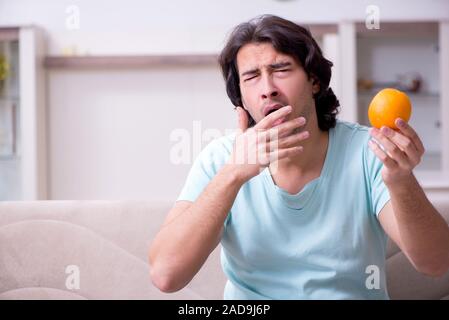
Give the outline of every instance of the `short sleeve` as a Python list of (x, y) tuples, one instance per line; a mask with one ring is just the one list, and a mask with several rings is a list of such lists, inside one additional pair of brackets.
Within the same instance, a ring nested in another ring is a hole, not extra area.
[(381, 172), (383, 165), (381, 161), (368, 146), (366, 141), (365, 150), (366, 158), (366, 166), (368, 171), (369, 183), (368, 189), (370, 192), (371, 208), (373, 213), (378, 217), (379, 213), (390, 199), (390, 195), (388, 189), (384, 183)]
[(194, 202), (213, 178), (219, 170), (226, 162), (229, 155), (227, 150), (221, 142), (220, 140), (215, 140), (210, 143), (201, 151), (190, 169), (183, 187), (176, 201), (185, 200)]

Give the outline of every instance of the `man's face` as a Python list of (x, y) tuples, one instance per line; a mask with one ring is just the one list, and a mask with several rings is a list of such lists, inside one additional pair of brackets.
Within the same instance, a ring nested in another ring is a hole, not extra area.
[(257, 123), (268, 114), (272, 111), (286, 105), (291, 105), (294, 110), (283, 122), (303, 115), (309, 123), (311, 117), (315, 118), (315, 103), (313, 98), (313, 94), (319, 91), (319, 85), (313, 83), (312, 78), (308, 79), (307, 75), (304, 70), (293, 57), (277, 52), (270, 43), (251, 43), (244, 46), (238, 51), (237, 58), (237, 62), (243, 106)]

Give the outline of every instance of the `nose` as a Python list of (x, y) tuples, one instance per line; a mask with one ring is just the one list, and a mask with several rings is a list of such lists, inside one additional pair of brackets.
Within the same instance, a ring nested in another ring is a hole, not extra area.
[(273, 84), (273, 79), (269, 76), (265, 76), (262, 82), (263, 82), (261, 92), (261, 96), (263, 100), (278, 96), (280, 94), (279, 93), (274, 83)]

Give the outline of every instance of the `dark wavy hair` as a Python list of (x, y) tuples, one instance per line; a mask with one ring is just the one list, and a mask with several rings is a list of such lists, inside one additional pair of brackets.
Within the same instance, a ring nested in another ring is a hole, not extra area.
[[(219, 57), (219, 61), (224, 79), (226, 83), (226, 88), (227, 94), (234, 106), (243, 106), (241, 96), (237, 63), (237, 54), (241, 47), (250, 43), (271, 43), (278, 52), (292, 56), (303, 68), (309, 78), (311, 77), (319, 83), (320, 90), (314, 96), (319, 129), (326, 131), (336, 126), (336, 117), (338, 112), (339, 102), (329, 85), (331, 73), (332, 62), (324, 58), (321, 50), (308, 29), (285, 19), (271, 15), (263, 15), (246, 22), (238, 25), (232, 32)], [(253, 126), (256, 123), (250, 115), (249, 126)]]

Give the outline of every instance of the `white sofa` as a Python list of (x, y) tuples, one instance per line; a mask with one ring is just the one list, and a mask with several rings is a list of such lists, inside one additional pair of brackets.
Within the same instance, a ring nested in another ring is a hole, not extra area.
[[(187, 287), (173, 294), (163, 294), (150, 283), (147, 255), (149, 246), (171, 205), (169, 204), (140, 201), (50, 201), (18, 202), (0, 202), (0, 299), (222, 299), (223, 290), (226, 279), (221, 270), (219, 259), (219, 247), (213, 252), (204, 266)], [(449, 273), (441, 278), (431, 278), (417, 273), (401, 252), (390, 243), (387, 266), (389, 295), (394, 299), (449, 299)], [(449, 199), (441, 198), (432, 202), (449, 221)], [(75, 276), (79, 281), (79, 289), (77, 282), (73, 282)]]

